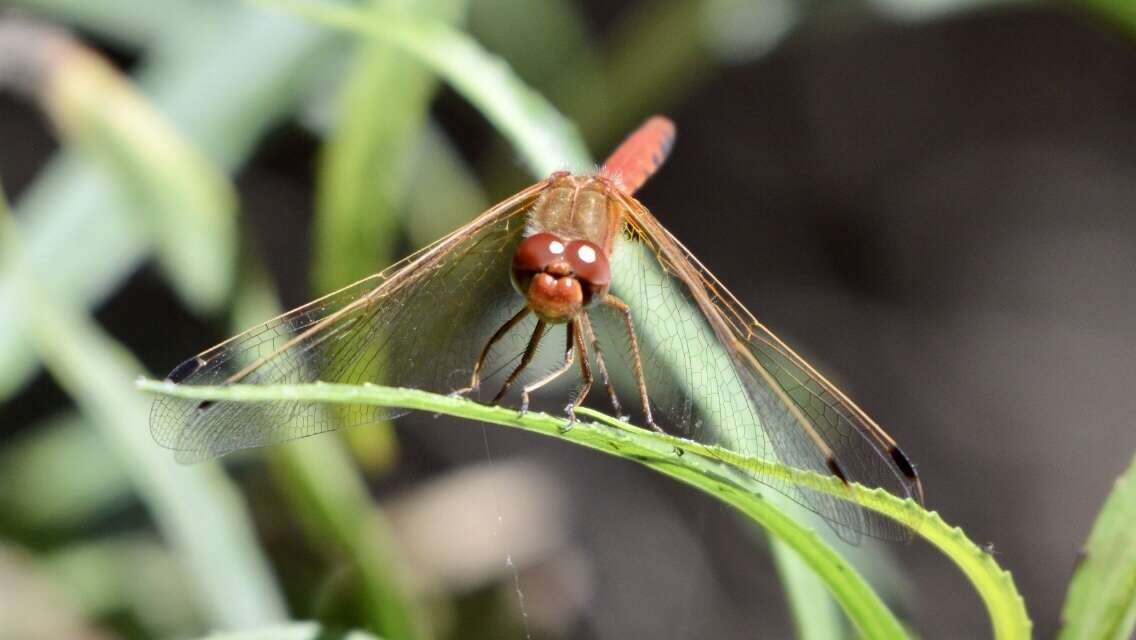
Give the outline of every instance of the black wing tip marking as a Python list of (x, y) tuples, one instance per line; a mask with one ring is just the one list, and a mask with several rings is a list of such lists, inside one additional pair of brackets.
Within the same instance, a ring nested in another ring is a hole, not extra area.
[(889, 455), (893, 461), (897, 466), (903, 475), (912, 481), (918, 481), (918, 475), (909, 459), (898, 446), (892, 445), (888, 451)]
[(848, 485), (850, 484), (848, 477), (842, 466), (840, 464), (834, 457), (828, 457), (826, 461), (827, 466), (830, 472), (841, 480), (843, 484)]
[[(186, 381), (206, 365), (208, 362), (199, 356), (195, 356), (184, 361), (179, 364), (166, 376), (165, 381), (175, 384), (180, 384)], [(215, 405), (217, 401), (211, 400), (205, 400), (196, 404), (193, 409), (196, 412), (201, 412), (206, 410)]]
[(183, 382), (203, 367), (207, 362), (201, 358), (196, 356), (179, 363), (166, 377), (165, 380), (176, 384)]

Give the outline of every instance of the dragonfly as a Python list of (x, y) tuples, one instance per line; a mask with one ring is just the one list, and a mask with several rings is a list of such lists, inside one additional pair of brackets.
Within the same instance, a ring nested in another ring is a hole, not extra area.
[[(166, 380), (177, 385), (296, 384), (316, 381), (405, 387), (503, 402), (513, 394), (524, 412), (536, 392), (579, 369), (565, 412), (571, 422), (599, 376), (618, 415), (642, 420), (649, 426), (766, 459), (923, 501), (923, 487), (914, 466), (891, 437), (847, 396), (755, 318), (722, 283), (633, 196), (662, 165), (674, 144), (675, 126), (667, 117), (653, 116), (632, 133), (594, 173), (558, 171), (496, 204), (453, 232), (385, 270), (254, 327), (177, 365)], [(406, 412), (396, 408), (286, 400), (272, 402), (204, 401), (162, 396), (152, 405), (151, 429), (155, 439), (187, 464), (232, 452), (396, 417)], [(756, 472), (760, 481), (823, 517), (845, 539), (855, 543), (863, 536), (904, 540), (912, 533), (905, 527), (847, 501)], [(624, 416), (620, 387), (636, 395), (635, 416)]]

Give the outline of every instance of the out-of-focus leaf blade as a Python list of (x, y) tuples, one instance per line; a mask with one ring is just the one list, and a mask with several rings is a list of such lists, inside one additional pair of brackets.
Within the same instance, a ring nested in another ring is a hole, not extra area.
[(201, 20), (203, 16), (213, 13), (220, 13), (221, 3), (205, 3), (195, 0), (101, 0), (94, 2), (87, 0), (6, 0), (6, 5), (18, 8), (28, 13), (79, 28), (124, 46), (143, 47), (175, 35), (177, 31), (184, 28), (187, 20)]
[(781, 579), (796, 632), (796, 637), (802, 640), (821, 640), (838, 639), (844, 637), (839, 610), (819, 576), (807, 565), (793, 549), (779, 539), (771, 539), (770, 544), (775, 566)]
[(64, 589), (85, 615), (99, 619), (129, 613), (141, 626), (149, 637), (168, 637), (181, 636), (199, 626), (200, 621), (194, 610), (193, 601), (186, 575), (173, 553), (154, 535), (125, 534), (64, 546), (42, 556), (41, 563), (54, 582)]
[(222, 303), (232, 284), (236, 249), (235, 194), (228, 181), (117, 72), (96, 53), (51, 30), (21, 19), (0, 22), (0, 49), (8, 38), (26, 46), (27, 72), (36, 76), (38, 100), (49, 115), (64, 143), (80, 149), (99, 160), (113, 182), (122, 186), (131, 198), (129, 209), (155, 242), (159, 260), (185, 300), (198, 311), (215, 311)]
[(277, 8), (331, 27), (340, 28), (395, 44), (427, 65), (485, 115), (511, 142), (536, 174), (545, 175), (557, 169), (584, 170), (589, 168), (588, 155), (573, 125), (566, 120), (539, 94), (528, 88), (501, 59), (492, 56), (466, 35), (440, 22), (428, 20), (394, 10), (376, 12), (336, 3), (317, 4), (307, 0), (249, 0), (258, 5)]
[[(477, 0), (471, 4), (470, 30), (486, 48), (509, 60), (518, 74), (531, 86), (555, 101), (572, 90), (572, 80), (582, 76), (598, 74), (602, 64), (600, 47), (593, 40), (582, 12), (582, 4), (572, 0), (543, 0), (539, 11), (532, 10), (531, 0)], [(594, 95), (595, 100), (602, 102), (606, 96)]]
[[(350, 558), (360, 575), (361, 592), (358, 607), (360, 620), (370, 629), (388, 637), (410, 639), (428, 637), (424, 614), (403, 590), (392, 536), (383, 516), (371, 499), (364, 481), (341, 442), (334, 438), (314, 438), (270, 449), (267, 458), (276, 479), (318, 543), (325, 544), (329, 541), (344, 555)], [(269, 284), (258, 267), (247, 268), (238, 293), (234, 324), (241, 328), (277, 315), (280, 310)]]
[(106, 637), (99, 632), (93, 621), (82, 614), (33, 559), (28, 552), (0, 540), (0, 637), (14, 639), (65, 638), (72, 640), (102, 640)]
[[(109, 454), (104, 444), (77, 413), (67, 413), (34, 426), (24, 435), (10, 441), (0, 453), (0, 488), (0, 520), (18, 531), (56, 531), (75, 526), (128, 500), (131, 493), (128, 477)], [(44, 473), (51, 469), (66, 469), (68, 473)]]
[[(185, 22), (177, 39), (161, 43), (141, 69), (139, 83), (145, 95), (218, 166), (231, 170), (241, 164), (264, 133), (294, 108), (307, 89), (308, 78), (328, 40), (320, 28), (235, 3), (224, 14), (202, 22)], [(85, 309), (105, 299), (146, 256), (153, 246), (129, 213), (129, 200), (108, 176), (72, 153), (63, 153), (43, 171), (35, 183), (22, 195), (17, 208), (21, 222), (24, 254), (43, 285), (64, 293), (71, 302)], [(15, 295), (14, 274), (7, 264), (0, 265), (0, 337), (0, 398), (10, 395), (30, 378), (37, 366), (27, 335), (20, 330), (23, 309)]]
[(1093, 526), (1078, 566), (1070, 583), (1062, 615), (1063, 627), (1059, 636), (1061, 640), (1131, 639), (1136, 623), (1136, 511), (1136, 459), (1117, 480)]
[(266, 561), (256, 543), (252, 525), (237, 492), (216, 464), (185, 468), (154, 452), (155, 446), (148, 433), (149, 403), (132, 389), (131, 381), (143, 371), (129, 353), (95, 326), (72, 301), (35, 281), (35, 272), (30, 262), (24, 258), (13, 219), (0, 203), (0, 243), (12, 273), (14, 290), (22, 310), (22, 325), (13, 326), (24, 331), (57, 383), (74, 399), (85, 418), (94, 426), (133, 482), (167, 540), (176, 548), (192, 579), (198, 605), (214, 627), (234, 630), (284, 620), (284, 605)]
[[(319, 293), (334, 290), (377, 271), (391, 262), (399, 225), (398, 221), (412, 165), (409, 161), (422, 130), (438, 81), (426, 68), (392, 44), (366, 40), (357, 50), (340, 93), (340, 115), (322, 151), (318, 180), (314, 280)], [(415, 9), (416, 14), (448, 23), (457, 20), (463, 12), (465, 0), (433, 0), (415, 3), (404, 0), (396, 3), (372, 1), (372, 6), (382, 11), (389, 6)]]
[[(380, 270), (394, 260), (393, 252), (399, 240), (400, 214), (414, 163), (410, 161), (423, 128), (438, 83), (436, 77), (418, 61), (390, 43), (368, 40), (359, 43), (342, 87), (337, 124), (322, 149), (318, 179), (313, 276), (316, 292), (327, 293)], [(344, 434), (361, 464), (373, 471), (392, 465), (396, 447), (394, 433), (388, 422), (366, 430), (351, 430)], [(457, 21), (464, 12), (465, 0), (431, 0), (423, 2), (372, 0), (371, 8), (413, 8), (416, 14), (446, 23)]]
[(414, 154), (418, 171), (414, 172), (408, 195), (404, 226), (413, 246), (420, 247), (428, 244), (463, 224), (488, 206), (487, 198), (476, 177), (461, 159), (451, 143), (436, 126), (428, 126), (424, 130)]

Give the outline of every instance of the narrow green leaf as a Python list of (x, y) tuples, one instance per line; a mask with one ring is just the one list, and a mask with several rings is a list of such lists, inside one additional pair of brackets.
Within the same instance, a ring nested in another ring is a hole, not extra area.
[(350, 560), (352, 568), (358, 572), (360, 589), (356, 603), (360, 624), (384, 636), (409, 640), (428, 637), (423, 614), (402, 590), (403, 575), (397, 561), (389, 525), (371, 500), (366, 485), (343, 442), (335, 438), (323, 438), (290, 443), (269, 450), (267, 459), (277, 481), (285, 490), (296, 512), (303, 517), (313, 540), (325, 544), (330, 541)]
[[(162, 40), (141, 67), (138, 83), (156, 109), (160, 110), (215, 164), (229, 170), (241, 164), (264, 133), (292, 109), (307, 90), (307, 83), (327, 39), (318, 27), (234, 3), (223, 12), (209, 13), (211, 19), (181, 22), (177, 35)], [(106, 299), (154, 247), (130, 211), (130, 202), (117, 184), (101, 171), (73, 153), (62, 153), (46, 167), (18, 203), (23, 253), (40, 284), (60, 293), (77, 306), (87, 309)], [(0, 264), (0, 317), (8, 323), (0, 335), (0, 399), (16, 392), (34, 373), (38, 365), (28, 337), (22, 330), (24, 309), (16, 293), (16, 275), (10, 262)]]
[[(593, 38), (584, 15), (584, 6), (576, 0), (542, 0), (540, 11), (531, 10), (531, 0), (477, 0), (471, 4), (470, 31), (486, 47), (509, 61), (517, 73), (527, 84), (557, 103), (559, 98), (576, 89), (572, 84), (582, 76), (598, 74), (604, 63), (605, 51)], [(600, 93), (591, 97), (598, 102), (603, 102), (607, 95)]]
[(41, 558), (41, 564), (54, 582), (62, 587), (87, 616), (98, 620), (127, 614), (142, 627), (148, 637), (179, 637), (200, 626), (200, 617), (194, 609), (193, 596), (186, 573), (178, 563), (177, 556), (154, 535), (132, 533), (89, 539), (56, 549)]
[[(387, 43), (364, 41), (355, 53), (340, 93), (340, 114), (322, 150), (317, 185), (314, 279), (316, 290), (322, 294), (371, 274), (393, 261), (392, 253), (398, 241), (399, 220), (412, 165), (408, 160), (414, 152), (438, 83), (428, 70), (394, 46)], [(432, 0), (428, 2), (372, 1), (374, 10), (414, 7), (416, 13), (446, 23), (455, 21), (463, 11), (465, 0)]]
[(1122, 640), (1132, 637), (1136, 622), (1136, 511), (1136, 459), (1117, 480), (1093, 526), (1078, 566), (1070, 583), (1062, 615), (1063, 627), (1059, 636), (1062, 640)]
[(1126, 0), (1081, 0), (1079, 4), (1097, 14), (1125, 32), (1131, 38), (1136, 38), (1136, 5)]
[(883, 491), (853, 484), (849, 489), (837, 479), (738, 454), (732, 451), (635, 427), (584, 407), (578, 411), (600, 422), (581, 422), (565, 432), (566, 419), (532, 412), (521, 416), (513, 409), (483, 405), (465, 399), (432, 394), (418, 390), (322, 383), (272, 386), (234, 385), (225, 387), (185, 386), (149, 380), (138, 380), (140, 390), (185, 398), (257, 402), (295, 400), (393, 406), (513, 427), (565, 440), (639, 463), (686, 482), (738, 508), (792, 548), (822, 578), (861, 633), (868, 637), (905, 637), (903, 629), (857, 572), (813, 531), (792, 520), (767, 500), (768, 489), (753, 478), (761, 477), (781, 480), (849, 500), (899, 521), (945, 553), (972, 582), (987, 607), (996, 638), (1029, 638), (1031, 624), (1011, 576), (959, 529), (946, 524), (937, 513), (926, 511), (911, 499), (902, 500)]
[[(316, 544), (323, 545), (330, 541), (358, 572), (361, 591), (358, 606), (359, 622), (371, 630), (388, 637), (410, 640), (429, 636), (425, 623), (426, 617), (417, 604), (404, 592), (393, 537), (382, 513), (371, 499), (364, 479), (340, 440), (336, 438), (323, 438), (291, 443), (266, 450), (266, 457), (274, 476)], [(245, 268), (246, 275), (239, 288), (233, 321), (237, 327), (244, 328), (263, 318), (278, 315), (279, 307), (270, 284), (259, 265)]]
[[(78, 148), (98, 160), (112, 181), (123, 187), (130, 199), (127, 209), (150, 235), (157, 249), (158, 260), (185, 301), (198, 312), (216, 312), (228, 294), (234, 278), (236, 247), (236, 195), (227, 178), (154, 108), (132, 85), (97, 54), (77, 44), (69, 44), (38, 71), (44, 74), (39, 98), (65, 144)], [(47, 32), (37, 45), (56, 48)], [(23, 29), (34, 33), (34, 26)]]
[[(73, 527), (128, 501), (132, 493), (128, 478), (107, 450), (106, 446), (78, 414), (69, 412), (32, 426), (26, 434), (9, 441), (0, 453), (0, 486), (18, 489), (0, 491), (0, 520), (19, 531), (56, 531)], [(67, 469), (68, 473), (44, 473), (44, 469)]]
[(335, 27), (395, 44), (427, 65), (477, 108), (518, 150), (535, 173), (542, 176), (559, 169), (586, 170), (590, 163), (573, 125), (566, 120), (539, 94), (528, 88), (502, 60), (491, 55), (465, 34), (437, 21), (431, 21), (394, 10), (372, 11), (335, 3), (319, 4), (305, 0), (250, 0), (253, 4), (280, 9), (330, 27)]
[(283, 603), (267, 564), (256, 543), (252, 525), (236, 491), (216, 464), (184, 469), (166, 457), (154, 455), (154, 444), (148, 433), (149, 404), (132, 390), (129, 382), (143, 370), (123, 348), (103, 333), (74, 303), (37, 283), (31, 266), (23, 257), (14, 220), (0, 201), (0, 244), (11, 263), (16, 295), (21, 304), (23, 324), (8, 324), (9, 329), (25, 331), (52, 376), (77, 404), (81, 413), (97, 431), (130, 477), (167, 540), (176, 548), (191, 576), (198, 605), (216, 628), (239, 628), (279, 621), (285, 617)]
[(450, 141), (436, 126), (427, 126), (419, 140), (415, 155), (417, 168), (412, 179), (403, 223), (412, 245), (418, 247), (425, 246), (463, 224), (488, 206), (487, 198), (476, 177), (462, 160)]
[(828, 592), (823, 582), (790, 546), (778, 539), (771, 539), (770, 546), (775, 565), (784, 587), (796, 633), (798, 640), (834, 640), (844, 637), (839, 609)]
[(87, 0), (6, 0), (6, 4), (37, 16), (50, 18), (55, 22), (69, 25), (126, 47), (140, 48), (172, 36), (180, 29), (184, 29), (188, 17), (200, 18), (202, 14), (216, 10), (216, 5), (192, 0), (100, 0), (94, 3)]
[[(393, 253), (400, 239), (401, 211), (405, 205), (407, 188), (417, 163), (411, 163), (439, 82), (429, 70), (395, 46), (385, 42), (364, 41), (356, 48), (339, 95), (340, 107), (336, 125), (321, 150), (317, 187), (317, 205), (314, 229), (313, 288), (322, 295), (380, 270), (395, 260)], [(360, 464), (372, 472), (392, 466), (397, 446), (392, 426), (383, 422), (373, 429), (348, 431), (344, 434)], [(456, 22), (464, 13), (466, 0), (370, 0), (374, 10), (414, 8), (416, 14), (446, 23)]]

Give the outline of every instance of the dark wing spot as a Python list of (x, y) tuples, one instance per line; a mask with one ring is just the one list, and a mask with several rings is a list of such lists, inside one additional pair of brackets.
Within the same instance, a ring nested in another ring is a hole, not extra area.
[(909, 460), (898, 447), (894, 446), (888, 451), (891, 457), (904, 475), (913, 480), (917, 478), (917, 474)]
[(217, 403), (213, 400), (205, 400), (198, 404), (195, 408), (197, 412), (202, 412), (208, 409)]
[(198, 357), (193, 357), (181, 363), (177, 366), (167, 375), (166, 380), (175, 383), (180, 383), (189, 377), (204, 365), (205, 361)]
[(835, 458), (830, 457), (827, 461), (827, 465), (832, 474), (839, 478), (845, 485), (850, 484), (847, 475)]

